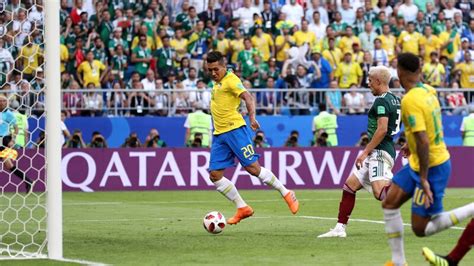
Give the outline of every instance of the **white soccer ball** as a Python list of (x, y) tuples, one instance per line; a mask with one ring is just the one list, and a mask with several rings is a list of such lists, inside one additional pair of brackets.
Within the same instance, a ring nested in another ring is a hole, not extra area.
[(212, 211), (205, 215), (204, 219), (203, 220), (203, 225), (206, 230), (210, 233), (215, 234), (221, 233), (226, 225), (226, 221), (224, 215), (219, 212), (215, 211)]

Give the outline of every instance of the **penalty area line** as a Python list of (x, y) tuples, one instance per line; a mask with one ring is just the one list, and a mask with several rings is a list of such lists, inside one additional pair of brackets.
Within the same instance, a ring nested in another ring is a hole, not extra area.
[(60, 259), (50, 259), (54, 261), (66, 262), (75, 263), (85, 265), (103, 266), (106, 266), (111, 264), (107, 264), (99, 262), (90, 261), (78, 259), (75, 259), (64, 258)]

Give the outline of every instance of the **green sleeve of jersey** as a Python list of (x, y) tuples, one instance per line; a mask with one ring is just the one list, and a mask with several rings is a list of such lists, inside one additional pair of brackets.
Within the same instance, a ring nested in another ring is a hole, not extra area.
[(382, 98), (377, 98), (374, 102), (374, 108), (376, 116), (377, 117), (389, 117), (389, 113), (390, 109), (388, 105), (387, 101)]

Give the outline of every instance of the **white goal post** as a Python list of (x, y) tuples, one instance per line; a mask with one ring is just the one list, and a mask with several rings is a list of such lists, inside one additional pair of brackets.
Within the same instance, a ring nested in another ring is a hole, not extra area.
[(44, 36), (45, 44), (45, 82), (46, 88), (45, 92), (46, 126), (46, 165), (47, 211), (47, 230), (48, 256), (50, 259), (61, 260), (63, 256), (62, 203), (61, 155), (62, 156), (60, 137), (61, 135), (60, 127), (61, 119), (61, 102), (60, 57), (59, 53), (60, 49), (60, 0), (44, 0), (45, 20)]

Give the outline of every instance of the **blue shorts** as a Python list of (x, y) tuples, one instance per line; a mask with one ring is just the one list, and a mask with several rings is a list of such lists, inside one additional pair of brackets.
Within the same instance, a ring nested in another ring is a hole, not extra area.
[(428, 217), (436, 215), (443, 211), (443, 203), (442, 203), (445, 191), (451, 172), (451, 161), (449, 160), (440, 165), (429, 168), (428, 178), (433, 196), (433, 203), (429, 208), (425, 208), (424, 203), (424, 193), (420, 183), (420, 178), (417, 172), (411, 169), (409, 165), (404, 166), (393, 178), (392, 182), (399, 186), (401, 189), (412, 197), (412, 212), (423, 217)]
[(210, 156), (210, 162), (209, 171), (217, 170), (221, 170), (235, 165), (235, 158), (236, 156), (243, 167), (247, 166), (257, 161), (260, 156), (254, 151), (250, 130), (245, 126), (217, 135), (214, 135), (213, 138)]

